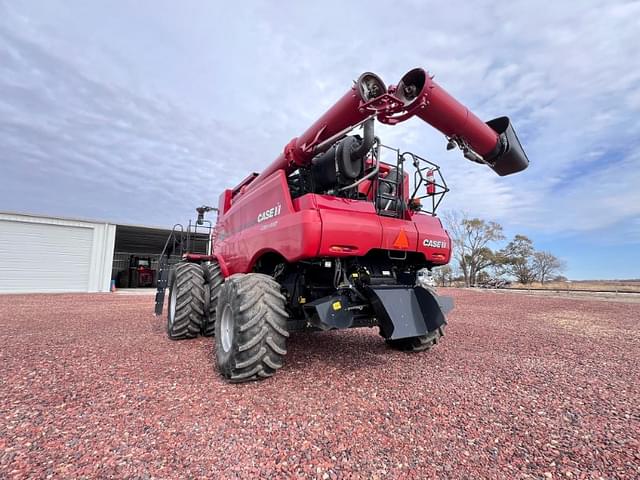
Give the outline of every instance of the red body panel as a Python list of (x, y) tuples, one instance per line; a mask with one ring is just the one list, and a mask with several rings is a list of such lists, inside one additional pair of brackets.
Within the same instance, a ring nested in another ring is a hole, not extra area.
[(232, 206), (227, 213), (220, 216), (213, 235), (214, 240), (213, 249), (214, 255), (224, 264), (227, 275), (249, 272), (259, 257), (268, 252), (277, 252), (289, 261), (316, 257), (322, 228), (317, 209), (305, 209), (297, 212), (293, 207), (283, 171), (279, 170), (257, 187), (239, 198)]
[(452, 249), (451, 241), (447, 231), (443, 227), (441, 221), (436, 217), (423, 214), (417, 214), (412, 216), (412, 220), (418, 233), (418, 240), (417, 251), (423, 252), (427, 260), (438, 265), (443, 265), (449, 263)]
[[(423, 252), (427, 261), (437, 264), (446, 264), (450, 259), (451, 246), (449, 238), (438, 219), (421, 213), (412, 214), (409, 220), (379, 216), (372, 201), (353, 200), (318, 194), (307, 194), (292, 201), (283, 171), (279, 170), (253, 189), (240, 197), (226, 213), (220, 215), (214, 234), (213, 252), (223, 266), (224, 275), (250, 272), (258, 259), (269, 251), (277, 253), (289, 262), (320, 257), (336, 257), (363, 256), (373, 249)], [(408, 243), (403, 247), (397, 240), (402, 231)], [(424, 246), (425, 239), (436, 246)]]
[(375, 248), (380, 248), (382, 233), (380, 218), (377, 214), (373, 202), (357, 201), (321, 195), (311, 194), (316, 200), (322, 222), (322, 236), (319, 251), (320, 256), (330, 257), (361, 256)]

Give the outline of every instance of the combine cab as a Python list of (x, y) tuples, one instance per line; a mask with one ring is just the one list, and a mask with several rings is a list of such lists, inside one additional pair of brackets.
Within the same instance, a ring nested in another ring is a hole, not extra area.
[[(299, 137), (289, 141), (281, 155), (260, 174), (251, 174), (235, 187), (220, 195), (217, 221), (211, 235), (211, 251), (204, 255), (186, 252), (159, 286), (155, 313), (161, 314), (166, 283), (169, 287), (167, 331), (171, 339), (190, 338), (198, 334), (215, 335), (217, 365), (221, 374), (230, 381), (239, 382), (270, 377), (283, 365), (290, 331), (376, 327), (390, 348), (414, 352), (425, 351), (436, 345), (445, 333), (446, 315), (454, 306), (450, 298), (438, 296), (428, 280), (431, 268), (449, 263), (452, 243), (435, 212), (448, 190), (439, 166), (413, 153), (384, 146), (374, 134), (374, 121), (394, 125), (416, 116), (446, 135), (448, 149), (459, 147), (465, 158), (489, 167), (502, 176), (526, 169), (528, 161), (507, 116), (484, 123), (435, 83), (423, 69), (415, 69), (407, 73), (396, 86), (386, 87), (377, 75), (365, 72), (344, 96)], [(199, 221), (203, 221), (204, 212), (199, 211)]]

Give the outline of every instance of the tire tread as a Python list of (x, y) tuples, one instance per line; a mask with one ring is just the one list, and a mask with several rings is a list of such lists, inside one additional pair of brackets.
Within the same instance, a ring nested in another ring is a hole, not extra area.
[(174, 280), (171, 289), (177, 289), (177, 293), (175, 315), (173, 326), (167, 321), (167, 333), (170, 339), (177, 340), (195, 338), (201, 331), (204, 318), (205, 308), (205, 293), (204, 276), (202, 268), (199, 264), (184, 262), (179, 262), (174, 268)]
[(217, 304), (220, 290), (224, 282), (224, 277), (217, 261), (213, 261), (203, 266), (206, 282), (205, 288), (208, 289), (208, 306), (207, 313), (203, 320), (202, 331), (202, 336), (210, 337), (215, 335), (215, 325)]
[[(287, 314), (284, 307), (285, 303), (279, 283), (269, 276), (258, 273), (230, 276), (220, 289), (220, 306), (230, 304), (234, 313), (234, 322), (238, 324), (234, 330), (233, 344), (229, 353), (223, 352), (219, 332), (216, 338), (216, 354), (219, 370), (226, 379), (232, 382), (244, 382), (271, 377), (283, 364), (283, 359), (286, 354), (286, 339), (289, 335), (287, 328)], [(221, 320), (221, 312), (215, 323)]]

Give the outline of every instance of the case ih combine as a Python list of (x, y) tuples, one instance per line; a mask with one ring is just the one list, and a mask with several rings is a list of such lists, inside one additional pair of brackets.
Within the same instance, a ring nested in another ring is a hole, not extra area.
[[(287, 143), (282, 154), (260, 174), (254, 173), (220, 195), (217, 222), (212, 230), (210, 255), (185, 254), (175, 268), (161, 270), (156, 301), (156, 315), (162, 312), (165, 285), (170, 286), (167, 328), (170, 339), (192, 338), (199, 334), (215, 336), (217, 364), (222, 375), (233, 383), (269, 377), (282, 367), (290, 331), (376, 327), (391, 348), (409, 351), (425, 351), (437, 343), (444, 333), (446, 313), (453, 307), (452, 301), (418, 282), (418, 271), (449, 263), (452, 242), (434, 211), (448, 190), (438, 166), (416, 155), (383, 146), (374, 135), (374, 119), (391, 126), (417, 116), (447, 136), (449, 150), (458, 146), (467, 159), (487, 166), (501, 176), (518, 172), (529, 166), (527, 158), (507, 116), (484, 123), (433, 81), (425, 70), (418, 68), (406, 73), (397, 85), (387, 87), (377, 75), (365, 72), (346, 93), (303, 134)], [(410, 185), (407, 165), (412, 167), (414, 180)], [(207, 208), (200, 208), (199, 224)]]

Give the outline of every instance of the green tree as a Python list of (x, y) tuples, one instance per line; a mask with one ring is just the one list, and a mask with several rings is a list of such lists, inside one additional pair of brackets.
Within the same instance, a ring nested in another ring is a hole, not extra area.
[(489, 247), (491, 243), (504, 239), (501, 225), (492, 221), (487, 221), (477, 218), (468, 218), (465, 213), (457, 211), (448, 211), (443, 216), (454, 245), (454, 255), (462, 272), (466, 286), (470, 286), (476, 283), (478, 274), (496, 262), (497, 258), (495, 252)]
[(536, 274), (533, 264), (534, 249), (533, 243), (527, 236), (518, 234), (498, 254), (501, 263), (507, 272), (518, 280), (521, 284), (529, 284), (535, 280)]

